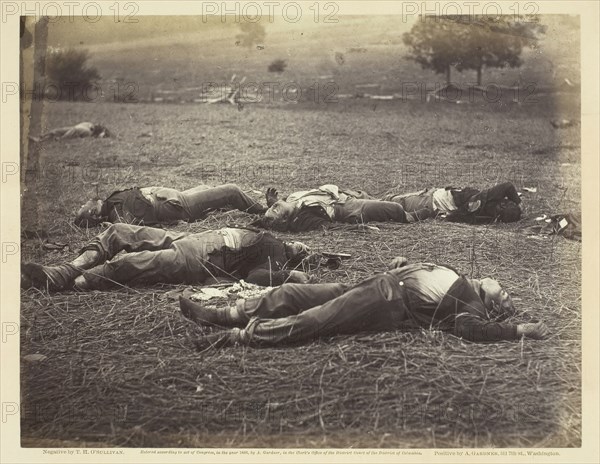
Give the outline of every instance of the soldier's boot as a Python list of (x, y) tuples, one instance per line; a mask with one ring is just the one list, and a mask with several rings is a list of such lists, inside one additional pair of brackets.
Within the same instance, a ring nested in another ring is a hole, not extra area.
[(77, 277), (80, 276), (83, 270), (89, 269), (98, 264), (100, 257), (100, 253), (93, 250), (87, 250), (70, 263), (67, 263), (56, 266), (46, 266), (35, 263), (27, 263), (22, 266), (21, 286), (26, 289), (32, 287), (40, 289), (46, 289), (49, 291), (60, 291), (72, 288)]
[(26, 289), (32, 287), (39, 289), (45, 289), (51, 292), (65, 290), (71, 288), (75, 279), (81, 272), (70, 264), (63, 264), (56, 266), (46, 266), (35, 263), (27, 263), (22, 266), (22, 275), (21, 286)]

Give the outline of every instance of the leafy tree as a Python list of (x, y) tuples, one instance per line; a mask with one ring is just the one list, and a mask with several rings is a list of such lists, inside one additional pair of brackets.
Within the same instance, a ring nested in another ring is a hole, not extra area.
[(240, 27), (241, 33), (236, 36), (236, 45), (239, 45), (250, 48), (255, 44), (260, 44), (264, 42), (266, 35), (265, 29), (263, 25), (259, 23), (245, 22), (241, 22)]
[(458, 71), (468, 69), (477, 71), (477, 84), (482, 85), (482, 68), (501, 68), (508, 67), (513, 68), (522, 66), (521, 53), (525, 47), (535, 47), (540, 35), (545, 32), (545, 27), (537, 22), (514, 21), (512, 16), (504, 16), (496, 18), (483, 17), (476, 21), (470, 20), (469, 31), (464, 49), (468, 52), (461, 58), (456, 67)]
[(455, 22), (432, 16), (426, 16), (421, 18), (412, 28), (410, 32), (404, 33), (402, 42), (410, 48), (408, 58), (420, 64), (423, 69), (431, 69), (438, 74), (445, 74), (448, 84), (451, 79), (451, 66), (455, 65), (464, 53), (462, 49), (465, 42), (466, 28)]
[(534, 47), (546, 28), (537, 21), (516, 20), (511, 16), (488, 17), (480, 16), (443, 16), (441, 17), (427, 17), (415, 24), (410, 32), (404, 34), (403, 41), (410, 48), (408, 59), (413, 59), (425, 69), (432, 69), (437, 73), (445, 73), (447, 82), (450, 83), (450, 67), (455, 66), (458, 71), (473, 70), (477, 71), (477, 84), (481, 85), (483, 68), (517, 67), (522, 65), (521, 54), (525, 47)]
[(48, 80), (47, 84), (52, 84), (57, 86), (60, 91), (59, 98), (64, 99), (80, 99), (101, 77), (97, 69), (88, 65), (89, 55), (87, 50), (66, 49), (68, 50), (56, 49), (49, 52), (46, 56), (46, 73)]
[(269, 72), (273, 72), (282, 73), (285, 69), (287, 67), (287, 63), (285, 60), (281, 59), (277, 59), (273, 61), (273, 62), (269, 64), (268, 69)]

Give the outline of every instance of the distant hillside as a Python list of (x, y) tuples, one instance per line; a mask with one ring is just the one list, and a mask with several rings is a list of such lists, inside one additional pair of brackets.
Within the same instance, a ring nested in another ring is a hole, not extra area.
[[(412, 23), (405, 23), (397, 16), (341, 16), (337, 24), (317, 24), (310, 20), (303, 20), (295, 24), (283, 22), (265, 23), (266, 38), (261, 47), (246, 48), (236, 45), (237, 24), (216, 22), (203, 23), (200, 17), (159, 17), (145, 16), (136, 24), (114, 23), (110, 17), (94, 23), (64, 21), (52, 25), (49, 35), (49, 45), (56, 47), (78, 47), (88, 49), (105, 82), (136, 82), (141, 98), (157, 90), (173, 90), (198, 87), (209, 81), (227, 82), (233, 74), (247, 77), (247, 82), (277, 81), (281, 83), (297, 82), (306, 87), (316, 82), (336, 81), (340, 93), (354, 93), (358, 84), (379, 84), (374, 92), (387, 93), (400, 91), (404, 82), (427, 82), (429, 86), (444, 79), (405, 59), (406, 51), (401, 39), (402, 34), (411, 29)], [(484, 84), (512, 85), (518, 82), (535, 82), (539, 87), (559, 84), (567, 77), (573, 82), (579, 82), (579, 21), (575, 16), (543, 16), (542, 22), (548, 26), (547, 34), (536, 50), (525, 50), (524, 64), (520, 69), (484, 70)], [(282, 74), (267, 72), (268, 65), (277, 58), (286, 59), (288, 66)], [(474, 73), (453, 73), (453, 80), (462, 84), (474, 82)]]

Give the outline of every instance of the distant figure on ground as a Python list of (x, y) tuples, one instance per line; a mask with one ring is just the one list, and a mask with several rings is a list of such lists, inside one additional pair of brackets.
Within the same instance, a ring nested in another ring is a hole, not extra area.
[(234, 306), (213, 309), (180, 296), (180, 307), (183, 315), (199, 324), (208, 324), (234, 328), (201, 337), (195, 343), (199, 350), (236, 344), (276, 346), (309, 341), (338, 334), (352, 334), (364, 331), (391, 331), (400, 329), (429, 328), (449, 331), (455, 335), (475, 342), (513, 340), (523, 336), (538, 339), (548, 336), (548, 329), (543, 322), (519, 324), (503, 321), (514, 314), (514, 306), (508, 293), (494, 279), (468, 279), (449, 267), (426, 263), (408, 264), (406, 258), (398, 257), (393, 260), (389, 271), (371, 277), (353, 286), (335, 283), (299, 285), (285, 284), (261, 296), (238, 300)]
[(81, 227), (93, 227), (103, 222), (120, 223), (129, 223), (149, 226), (159, 224), (170, 224), (181, 220), (191, 222), (204, 218), (209, 211), (219, 209), (235, 209), (254, 214), (263, 214), (267, 209), (255, 201), (246, 194), (235, 184), (226, 184), (215, 187), (202, 185), (181, 192), (172, 188), (158, 187), (133, 188), (112, 193), (109, 197), (104, 200), (97, 199), (86, 202), (79, 210), (74, 223)]
[[(208, 281), (212, 283), (242, 279), (258, 285), (279, 285), (285, 282), (306, 283), (310, 280), (307, 274), (295, 269), (308, 254), (309, 250), (302, 242), (283, 242), (267, 232), (240, 228), (226, 228), (191, 234), (168, 231), (156, 228), (115, 223), (85, 245), (76, 260), (56, 266), (45, 266), (35, 263), (27, 263), (22, 266), (21, 281), (22, 288), (34, 287), (51, 291), (74, 290), (100, 290), (129, 285), (150, 285), (159, 283), (176, 284), (201, 284)], [(117, 257), (122, 250), (127, 253)]]
[(36, 142), (42, 142), (51, 139), (55, 140), (77, 138), (92, 137), (99, 138), (110, 137), (111, 135), (108, 129), (101, 125), (88, 122), (83, 122), (76, 125), (53, 129), (53, 130), (40, 136), (39, 138), (29, 137)]

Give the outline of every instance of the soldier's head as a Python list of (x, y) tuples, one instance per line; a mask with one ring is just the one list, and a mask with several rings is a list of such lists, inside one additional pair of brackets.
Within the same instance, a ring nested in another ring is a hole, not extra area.
[(521, 216), (521, 209), (519, 205), (514, 202), (506, 199), (496, 204), (495, 209), (495, 216), (502, 222), (508, 223), (512, 222), (516, 222), (520, 220)]
[(102, 200), (97, 199), (93, 200), (90, 200), (83, 204), (78, 211), (74, 222), (76, 226), (83, 227), (94, 227), (100, 224), (103, 219), (101, 215), (101, 211), (103, 203)]
[(283, 224), (287, 223), (293, 214), (295, 210), (294, 205), (283, 200), (277, 200), (265, 213), (265, 217), (270, 223), (279, 224)]
[(512, 299), (506, 290), (502, 288), (498, 281), (490, 278), (483, 278), (476, 281), (479, 287), (479, 294), (487, 309), (490, 319), (504, 320), (515, 314), (515, 308)]
[(101, 125), (97, 124), (96, 123), (93, 127), (92, 132), (92, 136), (102, 138), (111, 136), (111, 134), (107, 128)]

